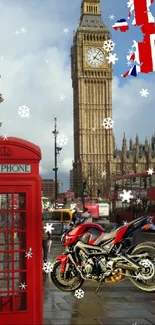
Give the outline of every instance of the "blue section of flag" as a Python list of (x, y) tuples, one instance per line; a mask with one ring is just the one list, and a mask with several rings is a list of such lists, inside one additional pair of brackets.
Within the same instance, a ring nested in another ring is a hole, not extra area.
[(136, 66), (135, 64), (130, 74), (135, 77), (137, 76), (137, 71)]
[(125, 19), (121, 19), (116, 21), (119, 23), (123, 22), (127, 22), (126, 21)]

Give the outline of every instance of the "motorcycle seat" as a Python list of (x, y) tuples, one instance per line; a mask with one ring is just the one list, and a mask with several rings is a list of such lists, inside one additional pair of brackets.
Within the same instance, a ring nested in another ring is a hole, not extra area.
[(113, 239), (117, 236), (116, 235), (118, 229), (114, 230), (109, 233), (104, 233), (93, 243), (96, 245), (100, 244), (100, 242), (106, 241), (112, 239)]

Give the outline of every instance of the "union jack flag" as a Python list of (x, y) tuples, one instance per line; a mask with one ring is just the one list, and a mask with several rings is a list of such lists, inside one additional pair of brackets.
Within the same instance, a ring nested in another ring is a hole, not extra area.
[(133, 51), (135, 52), (127, 59), (133, 61), (134, 66), (130, 68), (127, 72), (122, 75), (124, 78), (130, 75), (134, 76), (136, 77), (138, 73), (147, 73), (154, 72), (155, 70), (155, 19), (152, 15), (149, 9), (149, 8), (153, 2), (153, 0), (130, 0), (127, 5), (127, 7), (130, 7), (130, 11), (128, 17), (129, 19), (131, 16), (133, 12), (134, 14), (134, 18), (132, 22), (133, 26), (141, 26), (141, 30), (144, 35), (143, 40), (142, 42), (138, 42), (134, 41), (134, 43), (133, 47), (137, 48)]

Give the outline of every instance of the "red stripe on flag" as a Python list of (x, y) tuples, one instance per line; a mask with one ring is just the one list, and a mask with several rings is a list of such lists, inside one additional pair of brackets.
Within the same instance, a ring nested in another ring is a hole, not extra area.
[(148, 22), (147, 4), (147, 0), (143, 0), (139, 1), (140, 0), (134, 0), (135, 17), (136, 25), (139, 26), (145, 24), (149, 23)]
[(152, 72), (153, 67), (152, 66), (152, 55), (150, 39), (150, 35), (147, 35), (144, 40), (144, 42), (142, 42), (138, 43), (139, 54), (140, 64), (142, 63), (141, 67), (140, 69), (142, 73), (147, 73)]

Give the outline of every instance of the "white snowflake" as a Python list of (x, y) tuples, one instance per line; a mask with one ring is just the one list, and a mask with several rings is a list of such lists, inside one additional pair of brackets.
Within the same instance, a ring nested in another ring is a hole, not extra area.
[(106, 57), (106, 60), (107, 58), (109, 65), (111, 63), (115, 65), (116, 61), (120, 60), (117, 58), (117, 54), (115, 53), (111, 54), (113, 53), (110, 53), (109, 56)]
[(130, 67), (133, 65), (133, 62), (129, 60), (125, 63)]
[(27, 259), (32, 258), (32, 250), (31, 247), (27, 253), (26, 251), (25, 257), (29, 258)]
[(3, 140), (8, 140), (7, 134), (3, 134)]
[(84, 291), (81, 289), (77, 289), (79, 290), (75, 290), (75, 298), (76, 296), (79, 300), (80, 299), (84, 297)]
[(45, 63), (49, 63), (49, 61), (47, 60), (45, 60)]
[(148, 171), (147, 169), (148, 175), (152, 175), (154, 172), (153, 168), (149, 168)]
[(130, 57), (133, 53), (133, 50), (131, 49), (128, 50), (128, 54)]
[(43, 270), (47, 273), (49, 273), (53, 271), (54, 264), (49, 261), (45, 262), (47, 263), (43, 263)]
[(149, 94), (148, 89), (144, 89), (142, 88), (140, 92), (142, 98), (143, 97), (147, 97)]
[(62, 93), (59, 97), (60, 101), (64, 101), (66, 98), (67, 97), (63, 94)]
[(5, 58), (2, 56), (0, 58), (2, 60)]
[(18, 113), (22, 118), (29, 118), (30, 116), (30, 112), (29, 114), (30, 110), (26, 105), (24, 105), (20, 107), (19, 106)]
[(134, 323), (131, 324), (133, 325), (140, 325), (136, 322)]
[(105, 41), (104, 42), (103, 48), (108, 52), (114, 51), (114, 49), (116, 44), (110, 39)]
[(133, 0), (130, 0), (128, 1), (126, 7), (127, 5), (127, 8), (131, 7), (133, 4)]
[(102, 125), (105, 129), (112, 129), (114, 124), (114, 120), (113, 122), (112, 118), (108, 117), (109, 118), (105, 118)]
[(48, 233), (52, 233), (52, 230), (56, 229), (54, 228), (52, 223), (48, 223), (44, 226), (45, 232), (45, 233), (50, 232)]
[(19, 31), (21, 32), (19, 33), (25, 34), (27, 32), (26, 28), (22, 27), (22, 29), (21, 27)]
[(20, 289), (23, 290), (25, 290), (27, 286), (25, 283), (21, 283), (20, 285)]
[(59, 146), (62, 146), (67, 145), (68, 141), (68, 138), (64, 135), (59, 135), (57, 138), (57, 142)]
[(21, 34), (25, 34), (27, 31), (25, 27), (21, 27), (18, 31), (17, 29), (15, 33), (17, 35)]
[(114, 14), (110, 14), (109, 18), (110, 20), (114, 20), (115, 18)]
[(104, 171), (102, 171), (101, 174), (102, 178), (106, 176), (108, 174)]
[(68, 34), (67, 33), (69, 32), (69, 28), (64, 27), (66, 28), (63, 29), (64, 33)]
[(128, 222), (127, 221), (123, 221), (123, 225), (126, 225)]
[(142, 204), (142, 200), (139, 198), (137, 198), (136, 203), (138, 204)]
[(128, 190), (128, 191), (124, 189), (123, 191), (124, 192), (118, 195), (121, 197), (122, 197), (122, 202), (127, 201), (129, 204), (130, 202), (130, 200), (134, 197), (131, 193), (131, 190)]

